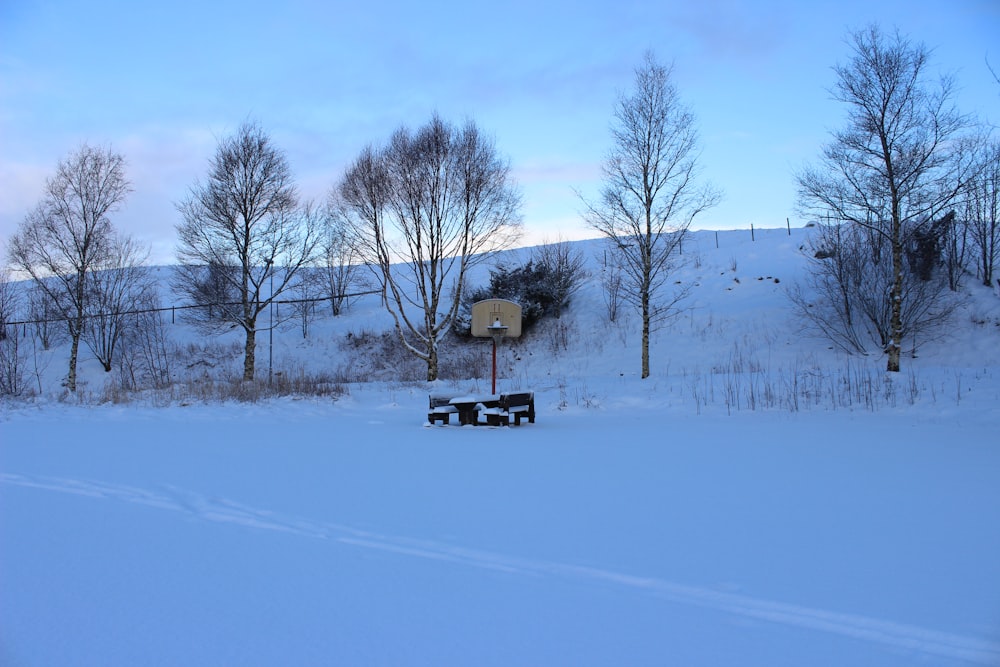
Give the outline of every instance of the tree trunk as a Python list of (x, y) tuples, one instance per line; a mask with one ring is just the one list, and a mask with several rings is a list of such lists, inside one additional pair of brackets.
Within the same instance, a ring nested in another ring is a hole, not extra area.
[(431, 382), (438, 380), (439, 366), (438, 352), (435, 344), (432, 343), (429, 347), (429, 351), (427, 359), (427, 380)]
[(255, 323), (246, 329), (246, 336), (243, 381), (253, 381), (255, 373), (255, 359), (256, 329)]
[(79, 329), (71, 335), (71, 348), (69, 364), (69, 369), (67, 383), (67, 387), (71, 392), (75, 392), (77, 388), (77, 362), (80, 338)]
[(642, 370), (641, 377), (644, 379), (649, 377), (650, 373), (649, 362), (650, 356), (649, 352), (650, 338), (650, 315), (649, 292), (645, 287), (642, 294), (642, 340), (641, 344), (642, 350)]
[(899, 223), (894, 223), (895, 228), (892, 243), (893, 281), (893, 285), (890, 295), (891, 302), (890, 341), (888, 352), (887, 372), (900, 372), (900, 357), (902, 337), (902, 316), (903, 266), (903, 250), (900, 235)]
[(983, 273), (983, 284), (988, 287), (992, 287), (992, 273), (993, 265), (989, 250), (985, 243), (981, 243), (981, 254)]

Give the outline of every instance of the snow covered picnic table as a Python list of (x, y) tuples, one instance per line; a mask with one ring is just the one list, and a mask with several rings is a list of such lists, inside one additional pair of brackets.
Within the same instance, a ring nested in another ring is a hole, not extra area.
[[(531, 424), (535, 422), (534, 396), (532, 391), (524, 391), (481, 396), (467, 395), (453, 397), (446, 395), (430, 395), (429, 402), (428, 422), (432, 425), (439, 420), (447, 426), (453, 413), (458, 415), (460, 425), (477, 425), (484, 424), (496, 426), (510, 424), (510, 419), (513, 415), (515, 425), (520, 425), (522, 417), (526, 416)], [(486, 417), (486, 422), (479, 422), (480, 412)]]

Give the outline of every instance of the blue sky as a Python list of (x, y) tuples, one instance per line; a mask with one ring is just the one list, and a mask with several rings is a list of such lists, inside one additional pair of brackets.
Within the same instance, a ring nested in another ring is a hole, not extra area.
[(118, 227), (152, 246), (154, 262), (172, 261), (178, 215), (174, 206), (204, 172), (218, 140), (249, 118), (259, 121), (286, 153), (304, 197), (321, 199), (364, 145), (383, 142), (399, 125), (419, 126), (436, 112), (457, 124), (470, 118), (496, 139), (498, 151), (507, 156), (525, 197), (524, 222), (529, 241), (595, 236), (581, 221), (579, 193), (593, 197), (600, 185), (600, 165), (610, 146), (609, 124), (617, 94), (630, 88), (635, 67), (650, 48), (662, 62), (672, 62), (680, 94), (697, 116), (701, 136), (703, 177), (725, 192), (724, 201), (695, 223), (703, 229), (796, 224), (794, 171), (817, 157), (831, 130), (843, 125), (844, 109), (829, 97), (834, 65), (848, 59), (847, 32), (873, 22), (935, 48), (933, 66), (956, 73), (961, 89), (956, 100), (963, 109), (1000, 124), (1000, 87), (986, 67), (986, 58), (1000, 74), (1000, 0), (871, 0), (742, 2), (734, 0), (575, 3), (513, 0), (507, 3), (307, 2), (176, 0), (166, 3), (0, 0), (0, 241), (5, 242), (35, 202), (58, 161), (83, 142), (112, 147), (125, 155), (134, 191), (113, 220)]

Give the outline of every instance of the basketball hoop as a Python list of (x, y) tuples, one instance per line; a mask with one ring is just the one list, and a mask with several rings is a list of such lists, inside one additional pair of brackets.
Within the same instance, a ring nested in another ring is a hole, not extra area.
[(489, 337), (493, 339), (492, 362), (492, 393), (496, 395), (496, 371), (497, 367), (496, 358), (498, 345), (504, 337), (519, 337), (521, 332), (521, 307), (513, 302), (500, 299), (491, 299), (475, 303), (472, 307), (472, 335), (478, 337)]

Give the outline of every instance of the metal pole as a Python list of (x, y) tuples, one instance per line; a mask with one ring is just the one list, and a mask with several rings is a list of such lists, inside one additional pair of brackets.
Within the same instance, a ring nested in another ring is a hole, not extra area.
[(495, 336), (493, 340), (492, 357), (492, 387), (491, 394), (496, 394), (496, 387), (497, 365), (497, 341)]
[(501, 324), (499, 313), (493, 325), (485, 328), (493, 340), (492, 361), (492, 394), (496, 394), (497, 358), (497, 346), (500, 340), (508, 328), (508, 327)]
[(268, 383), (269, 387), (272, 386), (273, 372), (273, 332), (274, 328), (273, 323), (274, 316), (273, 311), (274, 306), (273, 299), (273, 272), (270, 277), (270, 286), (269, 319), (269, 354)]

